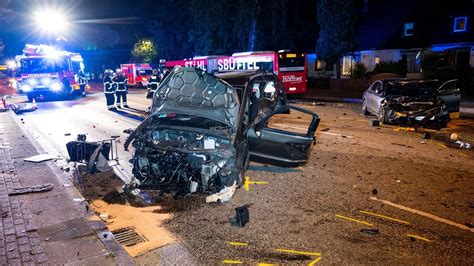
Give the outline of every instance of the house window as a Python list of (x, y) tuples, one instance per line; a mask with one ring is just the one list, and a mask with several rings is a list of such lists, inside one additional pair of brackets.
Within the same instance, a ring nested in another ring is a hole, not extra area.
[(455, 17), (454, 20), (454, 25), (453, 32), (466, 32), (467, 30), (467, 17)]
[(374, 63), (377, 64), (381, 63), (380, 62), (380, 57), (375, 57)]
[(414, 27), (414, 23), (412, 22), (408, 22), (410, 23), (405, 23), (404, 26), (404, 36), (413, 36)]

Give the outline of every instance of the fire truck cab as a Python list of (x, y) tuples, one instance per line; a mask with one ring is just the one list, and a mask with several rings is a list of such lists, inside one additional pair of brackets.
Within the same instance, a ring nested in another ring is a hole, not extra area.
[(153, 70), (150, 64), (146, 63), (141, 63), (143, 64), (121, 64), (121, 68), (123, 75), (127, 77), (129, 86), (133, 86), (144, 87), (148, 86), (148, 82)]
[(23, 55), (17, 55), (15, 59), (19, 67), (17, 74), (16, 90), (20, 93), (25, 93), (30, 101), (36, 98), (58, 97), (66, 97), (75, 94), (82, 94), (78, 81), (78, 77), (79, 71), (84, 71), (83, 57), (80, 54), (59, 50), (52, 46), (44, 45), (35, 45), (27, 44), (23, 50)]

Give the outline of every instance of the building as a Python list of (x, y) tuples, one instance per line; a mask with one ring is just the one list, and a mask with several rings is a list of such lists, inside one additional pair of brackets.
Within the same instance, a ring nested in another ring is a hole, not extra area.
[[(425, 76), (424, 70), (431, 69), (446, 70), (454, 75), (472, 75), (474, 67), (474, 0), (459, 0), (449, 1), (435, 0), (429, 1), (425, 0), (417, 1), (394, 0), (376, 1), (364, 0), (359, 3), (360, 7), (356, 29), (356, 51), (348, 54), (341, 59), (341, 72), (344, 78), (350, 78), (355, 64), (362, 63), (369, 72), (374, 71), (377, 65), (384, 62), (399, 62), (406, 65), (407, 77), (419, 78)], [(316, 54), (309, 54), (308, 59), (309, 77), (316, 78), (335, 77), (335, 65), (326, 63), (318, 59)]]

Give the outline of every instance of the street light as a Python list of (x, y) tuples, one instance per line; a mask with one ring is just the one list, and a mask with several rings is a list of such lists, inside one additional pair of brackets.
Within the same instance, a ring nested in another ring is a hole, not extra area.
[(62, 11), (58, 10), (39, 10), (34, 13), (34, 20), (36, 25), (41, 31), (52, 34), (59, 34), (67, 29), (68, 23), (66, 17)]

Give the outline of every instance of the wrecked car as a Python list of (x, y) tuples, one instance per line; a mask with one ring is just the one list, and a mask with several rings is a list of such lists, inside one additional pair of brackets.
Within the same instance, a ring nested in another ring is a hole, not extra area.
[(388, 124), (396, 124), (404, 126), (412, 126), (416, 127), (421, 126), (435, 128), (444, 128), (450, 120), (450, 118), (459, 117), (460, 97), (460, 92), (457, 86), (457, 80), (453, 80), (443, 83), (437, 80), (418, 80), (396, 79), (389, 79), (387, 80), (377, 80), (364, 92), (362, 100), (362, 112), (366, 115), (372, 114), (378, 116), (381, 123)]
[[(184, 67), (175, 67), (160, 84), (154, 95), (150, 115), (130, 135), (125, 144), (125, 150), (131, 143), (134, 148), (134, 154), (132, 159), (134, 179), (132, 185), (141, 189), (150, 189), (182, 195), (198, 192), (211, 194), (206, 198), (206, 202), (229, 201), (237, 187), (243, 184), (247, 168), (252, 154), (256, 154), (255, 158), (261, 158), (277, 164), (282, 162), (298, 164), (306, 162), (309, 150), (314, 142), (314, 135), (320, 119), (315, 113), (296, 107), (288, 106), (282, 99), (284, 93), (278, 87), (265, 91), (265, 83), (277, 82), (264, 74), (253, 74), (246, 78), (243, 86), (235, 87), (212, 74), (207, 73), (199, 69)], [(287, 113), (291, 109), (306, 112), (311, 117), (306, 134), (297, 134), (267, 127), (269, 118), (280, 113)], [(257, 82), (265, 82), (262, 86), (265, 96), (252, 89)], [(255, 100), (258, 94), (260, 100)]]

